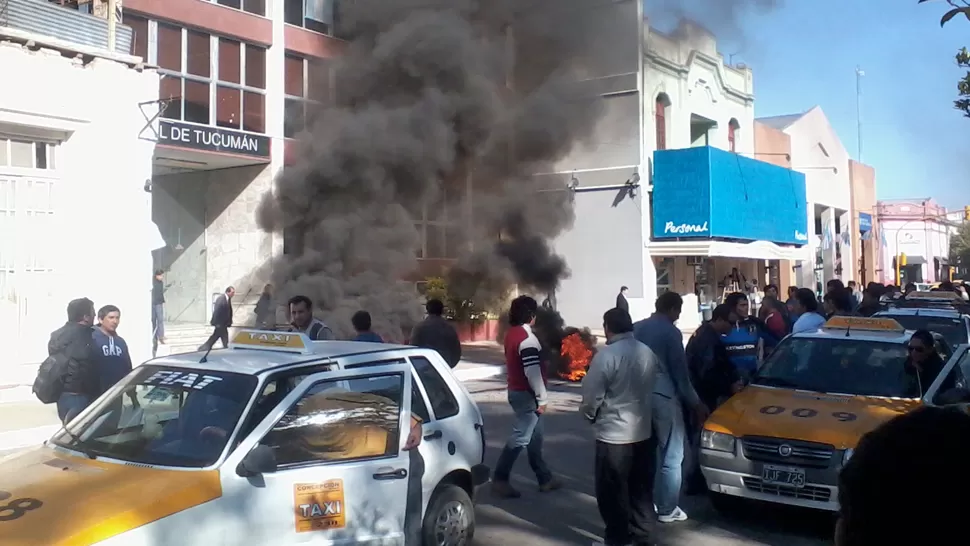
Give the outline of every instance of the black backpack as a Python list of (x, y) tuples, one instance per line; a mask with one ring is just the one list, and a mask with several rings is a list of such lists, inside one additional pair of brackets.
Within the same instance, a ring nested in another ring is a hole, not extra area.
[(39, 400), (45, 404), (49, 404), (57, 402), (64, 389), (64, 380), (66, 375), (68, 360), (66, 356), (61, 354), (55, 354), (50, 356), (42, 362), (38, 370), (38, 373), (33, 384), (32, 391)]

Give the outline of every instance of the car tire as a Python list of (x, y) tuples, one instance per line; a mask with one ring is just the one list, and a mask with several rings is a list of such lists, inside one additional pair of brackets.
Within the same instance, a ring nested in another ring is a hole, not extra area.
[(474, 506), (470, 497), (466, 491), (460, 487), (452, 484), (443, 484), (437, 489), (430, 500), (422, 525), (422, 538), (423, 546), (467, 546), (471, 544), (475, 529), (475, 517)]

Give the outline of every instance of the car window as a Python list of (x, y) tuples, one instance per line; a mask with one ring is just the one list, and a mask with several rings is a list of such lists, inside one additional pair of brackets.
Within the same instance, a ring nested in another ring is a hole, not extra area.
[(250, 375), (158, 365), (141, 365), (109, 394), (98, 401), (89, 413), (73, 422), (51, 439), (55, 444), (92, 454), (143, 464), (196, 468), (208, 466), (216, 462), (226, 446), (257, 386), (257, 378)]
[(968, 334), (966, 324), (962, 318), (955, 318), (937, 317), (914, 315), (891, 315), (891, 317), (898, 322), (905, 328), (909, 330), (915, 330), (924, 329), (942, 336), (952, 348), (968, 342)]
[[(423, 396), (417, 384), (417, 382), (413, 377), (412, 384), (411, 413), (421, 418), (423, 422), (430, 421), (431, 418)], [(406, 361), (402, 359), (396, 359), (392, 360), (386, 360), (380, 361), (359, 363), (345, 366), (345, 369), (360, 369), (379, 365), (398, 364), (402, 364)]]
[(755, 384), (830, 393), (870, 396), (918, 398), (920, 391), (912, 375), (906, 373), (905, 364), (907, 357), (906, 345), (901, 343), (881, 343), (860, 339), (828, 338), (789, 338), (781, 342), (767, 359), (753, 380)]
[(933, 404), (940, 405), (966, 404), (970, 402), (970, 384), (968, 384), (966, 372), (970, 359), (970, 351), (964, 353), (949, 372), (933, 399)]
[(272, 447), (279, 466), (287, 466), (325, 462), (335, 462), (393, 456), (398, 453), (400, 434), (400, 418), (403, 395), (404, 375), (397, 373), (345, 380), (329, 380), (315, 383), (287, 412), (260, 443)]
[(425, 388), (436, 419), (440, 420), (455, 416), (459, 413), (460, 407), (457, 400), (446, 382), (427, 358), (416, 356), (410, 358), (415, 371)]

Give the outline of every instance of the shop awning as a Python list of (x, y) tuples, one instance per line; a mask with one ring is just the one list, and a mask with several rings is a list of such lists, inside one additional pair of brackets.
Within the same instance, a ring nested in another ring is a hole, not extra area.
[(666, 257), (689, 256), (720, 257), (765, 260), (781, 260), (800, 261), (809, 259), (809, 253), (806, 247), (796, 247), (782, 246), (766, 241), (758, 241), (747, 243), (739, 243), (715, 240), (686, 240), (684, 241), (657, 241), (649, 242), (645, 245), (652, 256)]

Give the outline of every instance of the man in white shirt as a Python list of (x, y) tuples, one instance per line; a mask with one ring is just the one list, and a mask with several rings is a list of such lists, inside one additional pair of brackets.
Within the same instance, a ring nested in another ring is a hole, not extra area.
[(793, 304), (793, 310), (799, 317), (793, 326), (792, 333), (808, 332), (817, 330), (825, 324), (825, 319), (818, 311), (819, 303), (813, 291), (806, 288), (801, 288), (796, 291)]

